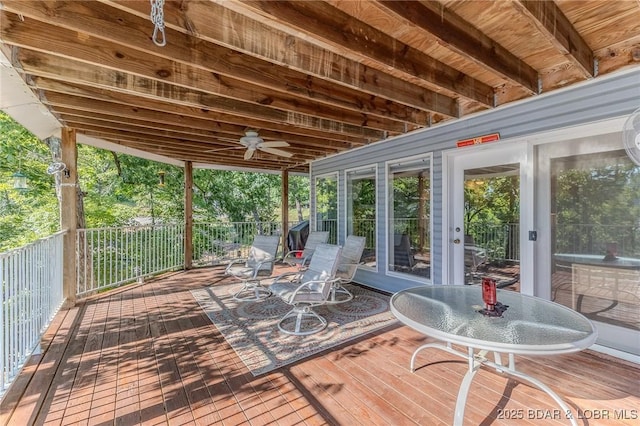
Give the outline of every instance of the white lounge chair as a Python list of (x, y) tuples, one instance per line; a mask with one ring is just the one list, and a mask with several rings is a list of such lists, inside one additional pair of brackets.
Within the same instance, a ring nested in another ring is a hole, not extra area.
[(329, 231), (315, 231), (310, 233), (309, 233), (303, 250), (293, 250), (288, 252), (283, 258), (283, 262), (293, 266), (297, 266), (299, 270), (304, 269), (309, 263), (318, 244), (323, 244), (327, 242), (329, 237)]
[(233, 295), (234, 299), (243, 301), (258, 300), (269, 297), (271, 293), (269, 289), (260, 285), (260, 277), (268, 277), (272, 275), (280, 240), (280, 235), (267, 236), (263, 235), (256, 235), (250, 249), (248, 257), (236, 259), (230, 262), (225, 271), (226, 274), (234, 277), (242, 281), (243, 285), (241, 289)]
[(348, 236), (342, 249), (336, 274), (337, 280), (332, 287), (329, 303), (340, 303), (349, 301), (353, 299), (353, 294), (342, 285), (352, 282), (358, 267), (361, 263), (362, 256), (366, 242), (366, 237), (350, 235)]
[(319, 332), (327, 326), (327, 321), (313, 310), (314, 307), (326, 304), (330, 295), (333, 283), (338, 279), (335, 275), (342, 249), (337, 245), (319, 244), (316, 249), (307, 269), (302, 273), (298, 281), (289, 281), (284, 278), (297, 273), (284, 274), (274, 280), (270, 287), (271, 292), (293, 307), (278, 323), (278, 327), (281, 332), (294, 335), (307, 335)]
[(476, 276), (480, 267), (488, 262), (488, 257), (487, 253), (485, 249), (476, 245), (473, 237), (469, 235), (465, 235), (464, 244), (464, 251), (465, 267), (469, 268), (471, 276)]

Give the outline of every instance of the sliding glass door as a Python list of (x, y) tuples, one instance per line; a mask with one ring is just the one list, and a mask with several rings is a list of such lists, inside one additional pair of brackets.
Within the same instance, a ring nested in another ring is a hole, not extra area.
[(539, 146), (539, 165), (541, 173), (541, 192), (549, 195), (542, 204), (550, 233), (550, 249), (544, 254), (549, 265), (549, 298), (584, 314), (596, 323), (599, 333), (598, 344), (640, 355), (640, 166), (634, 165), (620, 146), (620, 133), (612, 133)]

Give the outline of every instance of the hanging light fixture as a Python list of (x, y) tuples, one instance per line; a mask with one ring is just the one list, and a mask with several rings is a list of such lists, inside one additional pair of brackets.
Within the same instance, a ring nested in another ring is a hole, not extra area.
[(19, 191), (23, 191), (27, 189), (27, 179), (26, 175), (25, 175), (19, 171), (12, 175), (13, 181), (13, 188)]

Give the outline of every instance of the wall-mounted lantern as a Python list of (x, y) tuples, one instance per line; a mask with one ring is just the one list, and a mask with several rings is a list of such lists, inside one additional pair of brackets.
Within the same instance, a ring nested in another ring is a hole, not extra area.
[(19, 171), (12, 175), (13, 181), (13, 188), (19, 191), (23, 191), (27, 189), (27, 179), (26, 175), (25, 175)]

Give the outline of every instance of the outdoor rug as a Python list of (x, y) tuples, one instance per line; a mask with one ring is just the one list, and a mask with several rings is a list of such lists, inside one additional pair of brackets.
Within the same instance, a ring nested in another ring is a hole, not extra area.
[(277, 322), (292, 308), (279, 298), (272, 296), (257, 302), (236, 302), (231, 295), (240, 288), (240, 284), (217, 285), (190, 291), (213, 323), (229, 343), (255, 377), (320, 352), (391, 324), (397, 321), (389, 309), (389, 296), (354, 285), (345, 285), (354, 295), (354, 299), (340, 304), (320, 306), (315, 308), (316, 312), (323, 316), (328, 322), (327, 328), (320, 332), (309, 336), (290, 336), (278, 331)]

